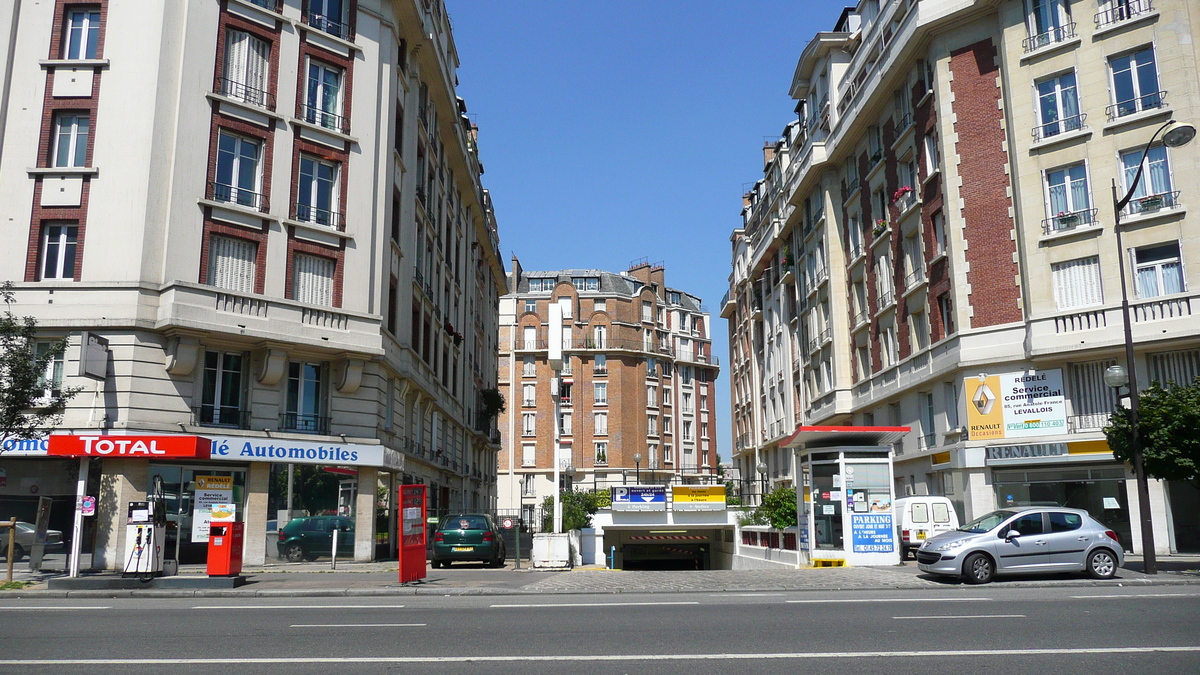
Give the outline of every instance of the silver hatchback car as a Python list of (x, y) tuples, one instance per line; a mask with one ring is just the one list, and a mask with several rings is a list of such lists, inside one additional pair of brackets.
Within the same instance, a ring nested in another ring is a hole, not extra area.
[(997, 574), (1053, 573), (1084, 571), (1096, 579), (1111, 579), (1123, 564), (1123, 549), (1117, 539), (1117, 534), (1091, 517), (1086, 511), (1059, 507), (1022, 507), (993, 511), (952, 531), (946, 532), (926, 540), (916, 553), (920, 571), (963, 577), (968, 584), (986, 584)]

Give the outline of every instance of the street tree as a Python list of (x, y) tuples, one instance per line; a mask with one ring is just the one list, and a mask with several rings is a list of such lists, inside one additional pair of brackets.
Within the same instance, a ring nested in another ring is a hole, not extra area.
[[(1138, 428), (1143, 454), (1143, 465), (1147, 474), (1157, 479), (1173, 481), (1188, 481), (1200, 488), (1200, 417), (1200, 376), (1189, 385), (1178, 385), (1165, 388), (1156, 383), (1139, 394)], [(1115, 458), (1132, 463), (1130, 411), (1122, 406), (1118, 406), (1104, 432)]]
[(32, 316), (18, 317), (10, 309), (15, 300), (11, 282), (5, 282), (0, 287), (0, 297), (6, 308), (0, 316), (0, 454), (10, 445), (7, 441), (17, 439), (39, 439), (44, 437), (50, 428), (60, 423), (67, 403), (79, 390), (78, 388), (54, 388), (47, 375), (48, 367), (63, 355), (66, 347), (65, 339), (46, 343), (37, 341), (37, 322)]

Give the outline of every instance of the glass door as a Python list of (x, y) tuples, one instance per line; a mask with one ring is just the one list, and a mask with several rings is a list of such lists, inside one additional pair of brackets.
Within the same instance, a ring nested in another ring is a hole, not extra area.
[(211, 515), (208, 509), (214, 501), (226, 499), (237, 507), (237, 519), (243, 521), (246, 502), (246, 470), (239, 468), (150, 464), (147, 491), (152, 490), (155, 476), (161, 476), (167, 512), (167, 525), (165, 558), (178, 560), (180, 564), (198, 564), (206, 562), (208, 542), (208, 525)]

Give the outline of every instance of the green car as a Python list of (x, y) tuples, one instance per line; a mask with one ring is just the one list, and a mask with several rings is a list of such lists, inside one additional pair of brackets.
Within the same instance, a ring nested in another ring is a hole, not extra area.
[(314, 516), (293, 518), (278, 533), (278, 553), (289, 562), (313, 561), (320, 556), (332, 556), (333, 530), (338, 529), (338, 557), (353, 558), (355, 540), (354, 521), (350, 518), (339, 516)]
[(505, 563), (506, 553), (501, 534), (490, 516), (485, 514), (458, 514), (442, 518), (434, 535), (431, 554), (431, 566), (435, 568), (447, 566), (453, 561), (479, 561), (492, 567), (503, 567)]

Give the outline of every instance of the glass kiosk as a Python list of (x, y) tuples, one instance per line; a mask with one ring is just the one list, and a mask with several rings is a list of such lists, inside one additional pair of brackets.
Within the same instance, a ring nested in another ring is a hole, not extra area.
[(901, 562), (892, 507), (894, 492), (892, 444), (901, 439), (910, 427), (842, 427), (802, 426), (780, 446), (793, 448), (802, 489), (797, 501), (800, 553), (813, 565), (825, 560), (848, 565), (895, 565)]

